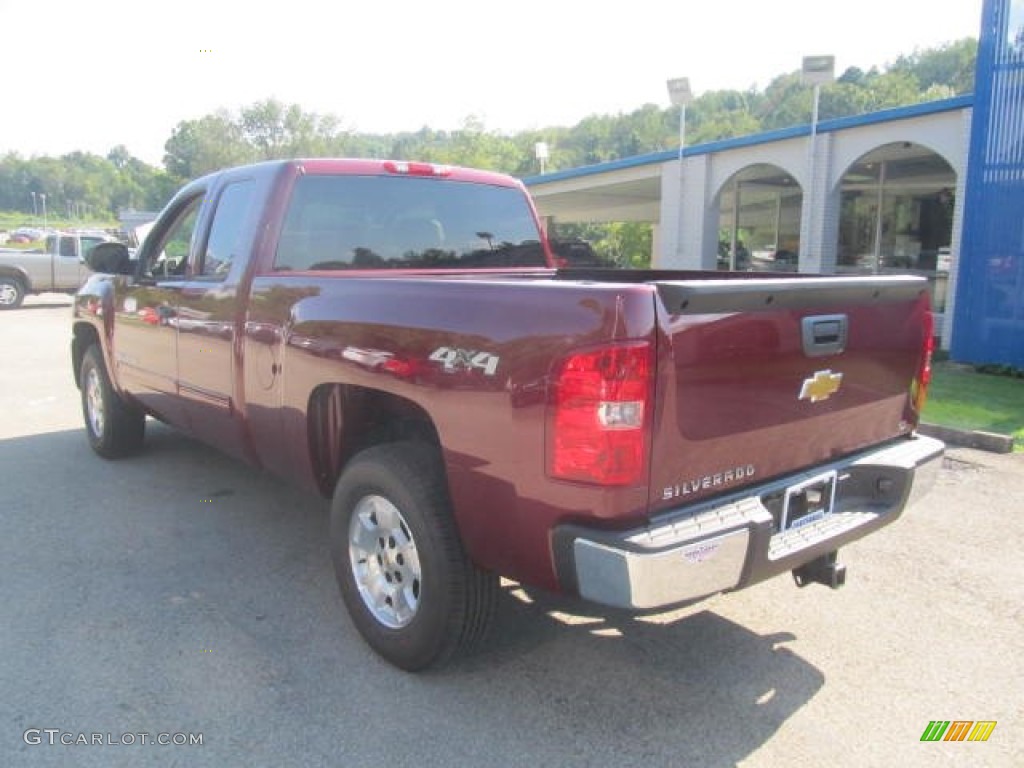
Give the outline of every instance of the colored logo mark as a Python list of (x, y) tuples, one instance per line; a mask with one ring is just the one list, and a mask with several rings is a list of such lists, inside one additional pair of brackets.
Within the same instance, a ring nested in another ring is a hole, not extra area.
[(919, 741), (987, 741), (995, 728), (997, 721), (930, 721)]

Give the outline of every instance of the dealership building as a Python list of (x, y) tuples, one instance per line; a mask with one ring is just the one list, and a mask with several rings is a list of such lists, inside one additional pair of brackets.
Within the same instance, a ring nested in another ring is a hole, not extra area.
[(1024, 366), (1024, 0), (984, 0), (974, 95), (704, 144), (639, 156), (525, 179), (542, 215), (553, 222), (650, 222), (653, 227), (652, 267), (662, 268), (851, 274), (911, 273), (927, 277), (942, 345), (959, 361)]

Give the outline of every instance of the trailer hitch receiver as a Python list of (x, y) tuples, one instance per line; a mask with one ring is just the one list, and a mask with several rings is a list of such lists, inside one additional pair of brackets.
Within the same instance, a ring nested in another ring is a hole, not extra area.
[(825, 585), (836, 590), (845, 584), (846, 576), (846, 566), (838, 562), (838, 551), (832, 551), (798, 567), (792, 571), (793, 577), (797, 586), (802, 588), (812, 583), (817, 583)]

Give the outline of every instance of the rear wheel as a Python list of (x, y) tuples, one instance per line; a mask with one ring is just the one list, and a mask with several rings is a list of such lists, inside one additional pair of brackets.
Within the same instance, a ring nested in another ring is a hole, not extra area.
[(18, 308), (22, 303), (25, 296), (25, 291), (24, 287), (20, 281), (12, 277), (0, 276), (0, 310)]
[(118, 458), (138, 452), (143, 444), (145, 425), (145, 413), (121, 398), (111, 385), (99, 347), (94, 344), (88, 348), (84, 354), (80, 374), (80, 382), (83, 416), (90, 445), (96, 453), (106, 458)]
[(445, 478), (436, 450), (424, 444), (404, 442), (371, 447), (352, 459), (339, 479), (333, 499), (331, 517), (331, 546), (337, 580), (351, 618), (368, 644), (385, 659), (403, 669), (415, 671), (443, 664), (454, 656), (467, 652), (482, 641), (494, 612), (498, 591), (497, 575), (477, 568), (464, 553), (450, 509)]

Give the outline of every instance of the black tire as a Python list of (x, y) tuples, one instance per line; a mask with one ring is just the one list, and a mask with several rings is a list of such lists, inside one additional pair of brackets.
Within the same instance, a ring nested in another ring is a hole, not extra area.
[(80, 372), (80, 385), (83, 415), (88, 440), (93, 450), (102, 457), (110, 459), (124, 457), (138, 452), (143, 444), (145, 428), (145, 413), (119, 396), (112, 387), (100, 348), (93, 343), (84, 354)]
[(0, 276), (0, 310), (14, 309), (19, 307), (23, 302), (25, 295), (25, 289), (22, 283), (16, 278), (4, 276)]
[(351, 618), (366, 642), (382, 657), (407, 672), (442, 666), (455, 656), (465, 654), (484, 641), (498, 598), (498, 577), (473, 565), (464, 551), (451, 513), (445, 477), (436, 449), (422, 443), (402, 442), (371, 447), (352, 459), (338, 480), (331, 507), (330, 542), (337, 580)]

